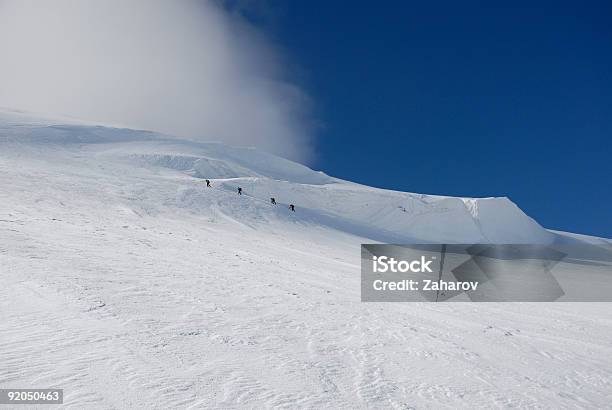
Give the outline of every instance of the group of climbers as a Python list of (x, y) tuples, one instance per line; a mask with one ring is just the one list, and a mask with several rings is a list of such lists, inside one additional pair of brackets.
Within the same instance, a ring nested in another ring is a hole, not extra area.
[[(276, 199), (273, 197), (271, 197), (270, 200), (272, 205), (277, 205)], [(211, 186), (211, 181), (207, 179), (205, 179), (206, 185), (209, 189)], [(289, 204), (289, 209), (293, 212), (295, 212), (295, 208), (294, 204)], [(238, 186), (237, 191), (238, 195), (242, 195), (242, 188)]]

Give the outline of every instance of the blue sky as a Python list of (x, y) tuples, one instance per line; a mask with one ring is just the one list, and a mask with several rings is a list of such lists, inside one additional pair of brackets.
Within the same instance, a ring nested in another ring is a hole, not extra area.
[(332, 175), (378, 187), (423, 193), (464, 196), (507, 196), (547, 228), (612, 237), (612, 141), (612, 7), (610, 2), (504, 2), (424, 2), (315, 1), (269, 2), (267, 12), (254, 14), (250, 18), (264, 28), (294, 62), (301, 82), (313, 98), (317, 117), (321, 119), (314, 167)]

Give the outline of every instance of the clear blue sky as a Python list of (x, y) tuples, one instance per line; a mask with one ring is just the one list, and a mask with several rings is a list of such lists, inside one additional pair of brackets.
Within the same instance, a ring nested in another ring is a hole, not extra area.
[(317, 115), (324, 124), (319, 133), (315, 167), (335, 176), (374, 186), (414, 192), (462, 196), (508, 196), (545, 227), (612, 238), (612, 3), (607, 1), (497, 2), (313, 1), (271, 1), (268, 12), (251, 15), (301, 68), (300, 79), (313, 98)]

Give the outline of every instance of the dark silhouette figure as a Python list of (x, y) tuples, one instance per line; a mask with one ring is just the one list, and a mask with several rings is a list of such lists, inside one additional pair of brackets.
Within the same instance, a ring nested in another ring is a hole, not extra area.
[(207, 179), (205, 180), (206, 184), (207, 187), (211, 187), (211, 185), (210, 180)]
[(291, 205), (290, 203), (289, 208), (292, 212), (295, 212), (295, 206), (292, 204)]
[(238, 194), (241, 195), (242, 195), (242, 188), (240, 187), (238, 187)]
[(271, 199), (270, 197), (271, 203), (271, 204), (275, 205), (277, 204), (275, 199), (273, 196)]

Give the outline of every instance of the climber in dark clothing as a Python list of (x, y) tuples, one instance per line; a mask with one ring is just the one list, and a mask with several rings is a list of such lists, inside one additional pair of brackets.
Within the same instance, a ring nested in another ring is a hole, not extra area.
[(238, 187), (238, 194), (241, 195), (242, 195), (242, 188), (240, 187)]
[(292, 204), (291, 205), (290, 203), (289, 208), (292, 212), (295, 212), (295, 206)]
[(271, 204), (275, 205), (277, 204), (275, 199), (273, 196), (271, 199), (270, 197), (271, 203)]
[(207, 179), (205, 180), (206, 184), (207, 187), (211, 187), (211, 185), (210, 180)]

